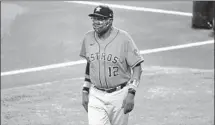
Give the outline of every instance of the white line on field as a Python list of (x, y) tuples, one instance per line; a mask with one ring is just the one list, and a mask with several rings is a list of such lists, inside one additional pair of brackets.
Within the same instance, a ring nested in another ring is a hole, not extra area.
[(212, 44), (214, 43), (214, 40), (210, 40), (206, 41), (193, 43), (191, 43), (179, 45), (172, 46), (159, 48), (152, 49), (140, 51), (141, 54), (148, 54), (153, 53), (166, 51), (180, 49), (186, 48), (199, 46), (203, 45)]
[[(86, 61), (84, 60), (81, 60), (77, 61), (67, 62), (65, 63), (55, 64), (44, 66), (36, 67), (34, 68), (22, 69), (11, 71), (1, 72), (1, 76), (4, 76), (13, 75), (25, 73), (32, 72), (41, 71), (50, 69), (54, 69), (63, 67), (75, 65), (80, 64), (86, 63)], [(189, 16), (193, 15), (190, 13), (178, 12), (174, 11), (170, 11), (158, 9), (147, 8), (141, 7), (127, 6), (123, 5), (109, 4), (105, 4), (107, 5), (116, 8), (132, 10), (140, 11), (144, 11), (160, 13), (173, 14), (178, 15)], [(100, 5), (105, 3), (96, 2), (82, 1), (63, 1), (65, 2), (69, 2), (82, 4), (93, 5)], [(143, 53), (141, 54), (145, 54), (144, 52), (148, 53), (152, 53), (161, 51), (165, 51), (161, 49), (163, 48), (157, 48), (159, 49), (155, 49), (142, 51)], [(169, 48), (170, 50), (173, 48)], [(165, 49), (164, 47), (163, 49)]]
[[(83, 64), (87, 62), (84, 60), (79, 60), (77, 61), (66, 62), (64, 63), (54, 64), (43, 66), (32, 68), (22, 69), (11, 71), (1, 72), (1, 77), (4, 76), (5, 76), (20, 74), (32, 72), (35, 72), (40, 71), (53, 69), (65, 67), (70, 66), (81, 64)], [(180, 49), (192, 47), (204, 45), (211, 44), (215, 43), (214, 42), (214, 40), (209, 40), (207, 41), (192, 43), (185, 44), (172, 46), (159, 48), (151, 49), (140, 51), (140, 54), (148, 54), (153, 53), (166, 51)]]
[(140, 11), (151, 12), (158, 13), (167, 14), (178, 15), (183, 16), (187, 16), (191, 17), (192, 15), (192, 13), (184, 12), (172, 11), (168, 10), (158, 9), (149, 8), (141, 7), (131, 6), (125, 5), (111, 4), (98, 2), (84, 1), (65, 1), (63, 2), (74, 3), (82, 4), (91, 5), (97, 6), (100, 5), (107, 5), (113, 8), (125, 9), (129, 10)]
[(1, 76), (5, 76), (12, 75), (20, 74), (24, 73), (33, 72), (46, 70), (60, 68), (70, 66), (81, 64), (86, 63), (86, 61), (84, 60), (79, 60), (77, 61), (66, 62), (64, 63), (54, 64), (43, 66), (31, 68), (22, 69), (10, 71), (5, 72), (1, 72)]

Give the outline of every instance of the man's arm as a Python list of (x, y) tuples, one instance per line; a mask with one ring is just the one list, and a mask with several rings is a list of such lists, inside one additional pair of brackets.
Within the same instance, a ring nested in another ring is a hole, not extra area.
[(89, 89), (91, 85), (91, 82), (89, 74), (90, 76), (90, 68), (89, 70), (90, 66), (90, 64), (88, 61), (86, 66), (85, 73), (85, 77), (83, 87), (83, 91), (87, 91), (89, 94)]
[(135, 95), (135, 93), (137, 88), (138, 88), (141, 78), (142, 71), (141, 64), (140, 62), (139, 64), (138, 64), (132, 68), (133, 72), (132, 77), (129, 83), (129, 88), (132, 88), (133, 90), (134, 91), (135, 91), (135, 92), (131, 92), (132, 93)]
[(89, 71), (90, 63), (87, 62), (85, 73), (85, 77), (83, 86), (82, 91), (82, 104), (86, 111), (88, 112), (88, 108), (89, 96), (89, 91), (91, 84), (90, 77), (89, 76), (90, 72)]
[(133, 74), (128, 87), (129, 87), (127, 96), (124, 100), (123, 103), (122, 108), (124, 108), (124, 113), (126, 114), (132, 111), (134, 107), (134, 98), (136, 91), (137, 88), (140, 82), (141, 75), (142, 71), (141, 67), (141, 63), (138, 64), (132, 68), (133, 72)]
[(133, 73), (132, 78), (137, 80), (140, 81), (141, 80), (141, 76), (142, 72), (141, 63), (137, 64), (133, 69)]

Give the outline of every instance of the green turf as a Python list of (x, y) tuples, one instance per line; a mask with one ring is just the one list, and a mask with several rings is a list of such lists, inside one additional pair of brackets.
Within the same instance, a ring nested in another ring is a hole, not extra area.
[[(129, 120), (129, 125), (214, 125), (214, 71), (209, 71), (162, 67), (147, 67), (143, 74), (141, 83), (135, 98), (135, 107)], [(82, 84), (80, 80), (65, 80), (39, 86), (29, 87), (14, 89), (6, 89), (1, 91), (1, 121), (2, 125), (39, 125), (43, 124), (50, 125), (87, 125), (87, 115), (81, 104), (81, 86)]]
[[(1, 64), (2, 66), (1, 71), (15, 70), (15, 69), (35, 67), (38, 66), (77, 60), (80, 59), (79, 54), (82, 38), (86, 32), (92, 29), (90, 17), (86, 16), (93, 11), (94, 6), (81, 5), (77, 4), (58, 2), (18, 2), (17, 4), (27, 10), (25, 13), (16, 17), (10, 27), (10, 36), (3, 39), (1, 46)], [(187, 17), (154, 13), (118, 9), (114, 9), (115, 14), (114, 23), (115, 26), (127, 31), (130, 33), (140, 50), (155, 48), (201, 41), (212, 39), (208, 35), (210, 31), (204, 30), (194, 30), (190, 28), (191, 24), (191, 17)], [(155, 7), (164, 7), (165, 4), (158, 3), (153, 6)], [(172, 6), (178, 7), (182, 5), (176, 2)], [(146, 5), (153, 5), (153, 2), (146, 2)], [(189, 53), (190, 57), (195, 57), (196, 55), (192, 53)], [(163, 62), (154, 61), (158, 63), (152, 65), (159, 65)], [(173, 60), (169, 58), (166, 58), (167, 62)], [(182, 2), (183, 4), (190, 6), (189, 2), (186, 4)], [(202, 68), (200, 65), (194, 68)], [(181, 55), (185, 55), (182, 51)], [(202, 60), (196, 60), (197, 62)], [(164, 59), (165, 55), (163, 55)]]
[[(204, 46), (175, 51), (158, 53), (149, 55), (144, 55), (145, 60), (142, 81), (136, 97), (135, 109), (131, 114), (129, 125), (214, 125), (214, 80), (213, 59), (214, 47), (211, 45)], [(87, 15), (92, 12), (93, 8), (92, 6), (73, 4), (67, 4), (60, 2), (17, 2), (16, 4), (28, 9), (25, 13), (16, 17), (9, 27), (9, 36), (4, 38), (1, 42), (1, 72), (11, 70), (71, 61), (80, 59), (78, 56), (83, 35), (91, 28), (91, 22)], [(74, 67), (68, 67), (40, 72), (3, 77), (1, 79), (1, 111), (1, 124), (4, 125), (39, 125), (43, 124), (50, 125), (87, 125), (87, 115), (81, 105), (81, 98), (80, 91), (83, 80), (70, 80), (73, 78), (84, 76), (84, 65), (79, 65)], [(210, 31), (204, 30), (194, 30), (190, 28), (191, 18), (171, 15), (131, 11), (116, 9), (115, 12), (114, 25), (129, 32), (141, 50), (188, 43), (202, 41), (212, 39), (208, 35)], [(190, 11), (191, 4), (177, 2), (173, 4), (167, 3), (160, 3), (149, 2), (137, 5), (141, 6), (164, 9), (170, 9)], [(199, 68), (211, 70), (195, 70), (187, 68), (168, 68), (169, 66)], [(32, 85), (45, 82), (45, 85), (30, 87), (22, 87), (28, 85)], [(18, 89), (13, 89), (13, 87), (21, 87)]]

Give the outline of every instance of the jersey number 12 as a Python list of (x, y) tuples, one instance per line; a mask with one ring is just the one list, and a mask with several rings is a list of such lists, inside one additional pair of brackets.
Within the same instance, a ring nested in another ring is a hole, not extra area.
[(110, 77), (119, 75), (118, 72), (118, 67), (108, 67), (109, 78)]

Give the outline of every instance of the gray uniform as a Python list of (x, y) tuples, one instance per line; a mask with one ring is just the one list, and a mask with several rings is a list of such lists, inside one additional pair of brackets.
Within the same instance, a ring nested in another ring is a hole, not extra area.
[(113, 28), (113, 30), (110, 35), (105, 41), (101, 41), (98, 37), (94, 31), (91, 31), (86, 34), (84, 38), (80, 54), (80, 56), (86, 58), (89, 63), (90, 61), (90, 79), (92, 83), (93, 84), (97, 87), (100, 88), (104, 88), (106, 89), (115, 87), (125, 82), (129, 81), (129, 80), (131, 76), (131, 68), (135, 66), (137, 64), (143, 61), (143, 59), (139, 52), (139, 51), (134, 42), (128, 33), (122, 30), (115, 28)]

